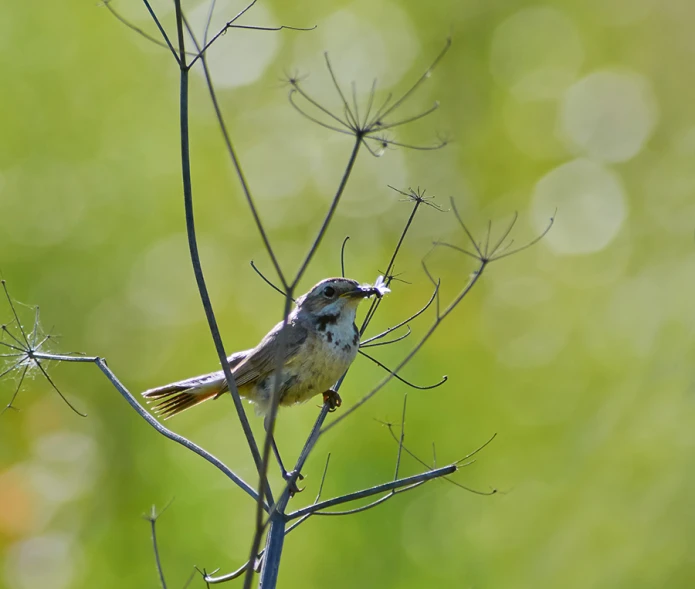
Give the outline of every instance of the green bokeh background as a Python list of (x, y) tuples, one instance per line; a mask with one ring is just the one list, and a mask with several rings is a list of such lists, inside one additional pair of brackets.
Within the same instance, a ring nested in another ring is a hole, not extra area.
[[(481, 233), (490, 217), (500, 227), (518, 209), (517, 244), (535, 236), (557, 205), (558, 222), (544, 242), (494, 266), (402, 374), (420, 384), (450, 376), (441, 389), (409, 392), (406, 446), (429, 461), (434, 441), (439, 463), (459, 458), (497, 433), (497, 439), (454, 479), (477, 490), (500, 489), (494, 497), (477, 496), (440, 480), (350, 518), (313, 518), (287, 538), (280, 587), (671, 588), (695, 586), (695, 400), (693, 361), (695, 357), (695, 82), (694, 5), (688, 0), (522, 2), (262, 2), (247, 23), (319, 26), (315, 32), (228, 33), (215, 48), (216, 73), (247, 72), (252, 83), (218, 90), (232, 133), (283, 267), (296, 268), (317, 228), (349, 155), (350, 139), (313, 126), (288, 106), (282, 72), (310, 74), (305, 85), (335, 110), (339, 107), (320, 57), (329, 48), (339, 71), (358, 77), (363, 89), (375, 75), (395, 93), (409, 87), (451, 35), (454, 46), (403, 113), (413, 113), (439, 99), (441, 110), (396, 136), (403, 141), (428, 145), (441, 131), (453, 144), (440, 152), (390, 151), (378, 160), (363, 151), (339, 212), (301, 287), (339, 272), (339, 245), (348, 234), (347, 274), (365, 282), (383, 270), (410, 209), (386, 185), (425, 187), (444, 208), (453, 194), (472, 229)], [(0, 268), (15, 299), (40, 306), (43, 331), (60, 335), (50, 349), (102, 355), (132, 392), (216, 368), (215, 356), (186, 253), (178, 153), (177, 72), (170, 56), (123, 26), (95, 2), (57, 3), (2, 2), (0, 128)], [(38, 374), (24, 384), (12, 410), (0, 416), (0, 586), (9, 588), (156, 587), (157, 581), (145, 512), (174, 500), (159, 523), (160, 547), (169, 587), (182, 587), (194, 566), (228, 571), (242, 564), (248, 552), (254, 512), (250, 500), (209, 465), (158, 435), (137, 416), (94, 367), (62, 364), (50, 370), (57, 385), (89, 418), (74, 415)], [(203, 262), (227, 350), (250, 348), (281, 317), (282, 301), (248, 267), (252, 259), (270, 274), (270, 266), (235, 180), (201, 77), (192, 78), (191, 112), (194, 195)], [(398, 420), (406, 387), (395, 382), (322, 440), (307, 467), (307, 491), (293, 501), (298, 505), (313, 500), (327, 452), (333, 454), (324, 492), (326, 498), (392, 477), (396, 446), (378, 420)], [(436, 239), (465, 244), (453, 216), (427, 208), (418, 216), (395, 269), (403, 275), (381, 308), (374, 328), (387, 327), (417, 309), (430, 293), (419, 263)], [(171, 427), (206, 447), (253, 482), (253, 465), (227, 399), (176, 418)], [(568, 181), (548, 197), (539, 196), (539, 180), (576, 158), (621, 193), (604, 198), (600, 186), (577, 195)], [(314, 402), (280, 413), (278, 438), (286, 456), (296, 456), (317, 412)], [(429, 259), (447, 301), (461, 288), (475, 266), (453, 251), (436, 250)], [(574, 87), (598, 71), (633, 81), (636, 92), (600, 94), (598, 125)], [(360, 358), (342, 390), (347, 407), (382, 377), (380, 370)], [(383, 361), (394, 365), (433, 318), (418, 319), (411, 340), (375, 351)], [(136, 0), (121, 0), (114, 6), (153, 35), (157, 32)], [(0, 398), (5, 406), (18, 382), (9, 375), (0, 380)], [(613, 141), (632, 153), (614, 156), (602, 149)], [(406, 458), (402, 473), (419, 473), (420, 466)], [(26, 326), (32, 323), (32, 309), (19, 307)], [(242, 5), (219, 3), (223, 17)]]

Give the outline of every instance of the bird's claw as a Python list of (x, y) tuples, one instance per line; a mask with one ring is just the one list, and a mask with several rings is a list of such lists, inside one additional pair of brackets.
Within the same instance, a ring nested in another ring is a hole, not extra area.
[(328, 406), (329, 412), (334, 412), (337, 408), (341, 406), (342, 400), (340, 396), (336, 391), (330, 389), (323, 393), (324, 404)]
[(289, 472), (285, 471), (282, 476), (289, 485), (289, 489), (290, 497), (294, 495), (303, 491), (306, 487), (299, 488), (297, 484), (297, 480), (303, 480), (304, 476), (300, 473), (295, 477), (296, 470), (295, 472), (294, 470)]

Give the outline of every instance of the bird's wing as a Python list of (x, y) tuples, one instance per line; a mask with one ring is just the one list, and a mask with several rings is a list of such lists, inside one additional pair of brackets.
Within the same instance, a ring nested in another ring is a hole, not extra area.
[[(277, 360), (276, 356), (278, 347), (280, 343), (279, 339), (282, 323), (278, 323), (266, 336), (255, 349), (250, 352), (246, 358), (233, 369), (233, 374), (238, 387), (261, 379), (275, 370)], [(308, 329), (303, 325), (297, 322), (287, 323), (285, 339), (283, 365), (296, 354), (301, 345), (306, 341), (308, 334)]]
[(233, 370), (254, 350), (244, 350), (242, 351), (236, 352), (229, 356), (227, 359), (231, 369)]

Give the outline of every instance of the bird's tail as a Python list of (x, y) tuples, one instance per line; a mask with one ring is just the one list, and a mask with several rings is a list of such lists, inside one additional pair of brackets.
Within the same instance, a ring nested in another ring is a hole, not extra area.
[(228, 390), (226, 380), (222, 371), (188, 379), (145, 391), (141, 394), (150, 402), (154, 404), (153, 408), (154, 412), (163, 418), (167, 419), (209, 399), (214, 398)]

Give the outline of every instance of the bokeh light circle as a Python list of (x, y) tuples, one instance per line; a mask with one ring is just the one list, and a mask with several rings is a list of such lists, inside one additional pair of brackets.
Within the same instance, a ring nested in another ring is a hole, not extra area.
[[(216, 87), (227, 88), (245, 86), (259, 80), (273, 61), (279, 49), (280, 38), (277, 34), (241, 29), (232, 29), (231, 33), (221, 36), (207, 52), (208, 66)], [(210, 38), (224, 26), (230, 16), (240, 11), (238, 5), (230, 0), (219, 0), (211, 22)], [(189, 13), (188, 19), (201, 44), (210, 6), (208, 2), (203, 2)], [(274, 27), (279, 25), (267, 5), (258, 3), (254, 5), (252, 14), (253, 24), (257, 26)], [(202, 67), (196, 67), (192, 69), (202, 76), (204, 72)]]
[[(420, 53), (419, 37), (408, 14), (396, 3), (384, 1), (376, 3), (365, 0), (356, 0), (318, 23), (317, 30), (309, 34), (299, 35), (295, 39), (292, 65), (312, 75), (302, 85), (311, 90), (312, 95), (322, 101), (328, 98), (336, 98), (336, 89), (321, 76), (326, 70), (324, 52), (328, 55), (337, 77), (346, 87), (342, 91), (352, 94), (353, 90), (358, 98), (364, 98), (370, 93), (372, 82), (376, 80), (378, 89), (389, 87), (400, 81), (404, 74), (409, 71), (415, 59)], [(349, 85), (355, 83), (354, 91)]]
[(555, 168), (538, 181), (534, 189), (532, 206), (534, 224), (539, 232), (544, 230), (549, 216), (557, 209), (555, 224), (542, 242), (559, 254), (587, 254), (602, 250), (613, 240), (620, 230), (627, 215), (627, 204), (622, 181), (616, 173), (599, 164), (586, 159), (577, 159)]
[(591, 74), (580, 80), (567, 91), (561, 110), (561, 129), (566, 140), (593, 158), (607, 162), (621, 162), (629, 160), (640, 152), (654, 129), (657, 119), (656, 102), (647, 79), (640, 75), (630, 72), (599, 71)]
[(549, 7), (537, 6), (523, 9), (517, 12), (498, 26), (494, 33), (490, 56), (490, 68), (497, 82), (510, 90), (520, 98), (537, 99), (556, 97), (573, 82), (584, 58), (584, 52), (580, 36), (572, 20), (562, 11)]

